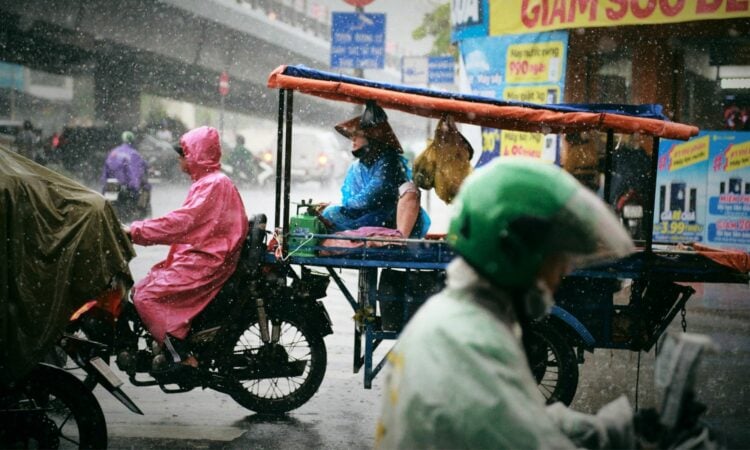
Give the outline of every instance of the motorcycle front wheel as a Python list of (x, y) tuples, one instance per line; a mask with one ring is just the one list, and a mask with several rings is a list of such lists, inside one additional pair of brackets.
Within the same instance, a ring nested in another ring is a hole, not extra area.
[(10, 447), (31, 448), (62, 448), (99, 449), (106, 448), (108, 438), (105, 418), (97, 400), (90, 390), (75, 376), (59, 368), (43, 364), (38, 364), (23, 384), (16, 389), (19, 393), (14, 408), (24, 414), (30, 411), (44, 411), (40, 420), (27, 421), (12, 432), (13, 436), (4, 436), (12, 441)]
[[(327, 363), (327, 353), (323, 337), (299, 315), (269, 311), (267, 322), (272, 342), (264, 343), (261, 337), (260, 325), (257, 320), (252, 323), (233, 340), (231, 372), (239, 384), (230, 394), (235, 401), (244, 407), (258, 413), (271, 414), (280, 414), (296, 409), (308, 401), (317, 391), (324, 377)], [(289, 366), (304, 367), (300, 375), (280, 376), (261, 378), (248, 376), (249, 366), (256, 365), (260, 371), (267, 370), (275, 364), (279, 366)]]
[(531, 370), (538, 384), (539, 389), (548, 405), (558, 401), (568, 405), (573, 401), (577, 388), (579, 373), (577, 359), (573, 348), (553, 324), (547, 321), (533, 323), (525, 332), (528, 336), (524, 338), (525, 348)]

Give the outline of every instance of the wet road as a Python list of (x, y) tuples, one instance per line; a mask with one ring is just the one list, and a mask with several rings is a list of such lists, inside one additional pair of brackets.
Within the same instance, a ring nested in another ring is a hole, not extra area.
[[(319, 392), (306, 404), (282, 418), (262, 417), (242, 408), (227, 396), (209, 390), (169, 395), (154, 387), (139, 388), (126, 384), (122, 387), (145, 412), (145, 416), (135, 416), (99, 387), (95, 393), (102, 403), (109, 429), (111, 448), (170, 448), (355, 449), (372, 447), (374, 429), (381, 398), (382, 376), (376, 379), (371, 390), (363, 389), (362, 374), (352, 374), (353, 312), (340, 292), (332, 283), (324, 302), (332, 318), (334, 334), (326, 338), (328, 353), (328, 368)], [(750, 289), (746, 286), (707, 285), (699, 288), (688, 308), (688, 331), (707, 333), (725, 350), (706, 359), (698, 381), (699, 397), (711, 407), (706, 419), (724, 435), (729, 448), (750, 447), (750, 432), (746, 429), (750, 419), (750, 391), (745, 377), (750, 371)], [(573, 407), (591, 413), (623, 392), (635, 404), (637, 354), (625, 351), (598, 350), (580, 367), (581, 377)], [(187, 192), (188, 184), (173, 186), (155, 186), (153, 198), (154, 215), (159, 215), (179, 206)], [(642, 355), (638, 396), (640, 406), (653, 406), (653, 352)], [(141, 279), (152, 265), (166, 256), (167, 247), (136, 247), (139, 256), (130, 263), (134, 278)], [(243, 189), (242, 193), (248, 213), (264, 212), (273, 220), (273, 192)], [(292, 201), (311, 198), (317, 201), (336, 201), (339, 195), (336, 187), (321, 188), (318, 184), (297, 185), (291, 196)], [(449, 210), (437, 200), (432, 199), (433, 230), (445, 230)], [(356, 288), (356, 272), (344, 270), (342, 277), (351, 290)], [(679, 320), (672, 327), (679, 331)]]

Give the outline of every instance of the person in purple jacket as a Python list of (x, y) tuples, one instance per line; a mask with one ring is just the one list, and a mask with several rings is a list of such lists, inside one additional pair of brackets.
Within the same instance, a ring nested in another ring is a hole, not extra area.
[(106, 188), (108, 179), (117, 179), (120, 188), (115, 206), (120, 218), (124, 223), (136, 219), (142, 219), (150, 214), (150, 191), (151, 187), (148, 181), (148, 164), (141, 156), (133, 144), (135, 137), (133, 133), (125, 130), (122, 134), (122, 144), (112, 149), (106, 159), (102, 176), (103, 192)]

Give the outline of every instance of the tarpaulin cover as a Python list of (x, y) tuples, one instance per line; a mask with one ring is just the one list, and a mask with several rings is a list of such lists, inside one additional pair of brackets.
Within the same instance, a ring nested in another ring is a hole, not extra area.
[(662, 112), (660, 105), (613, 105), (606, 104), (586, 105), (556, 104), (544, 105), (525, 102), (507, 101), (486, 97), (379, 82), (311, 69), (303, 66), (289, 66), (283, 65), (274, 70), (269, 76), (267, 84), (269, 88), (290, 89), (332, 100), (364, 104), (367, 100), (375, 100), (380, 107), (438, 119), (444, 114), (450, 114), (459, 122), (494, 128), (519, 131), (550, 133), (567, 133), (588, 130), (612, 130), (619, 133), (639, 133), (666, 138), (686, 140), (698, 134), (698, 127), (668, 121)]
[(20, 378), (37, 362), (41, 360), (60, 336), (72, 313), (82, 305), (107, 289), (113, 277), (119, 274), (128, 282), (133, 282), (127, 263), (135, 253), (110, 204), (99, 194), (74, 181), (16, 154), (0, 145), (0, 271), (0, 383), (7, 383)]

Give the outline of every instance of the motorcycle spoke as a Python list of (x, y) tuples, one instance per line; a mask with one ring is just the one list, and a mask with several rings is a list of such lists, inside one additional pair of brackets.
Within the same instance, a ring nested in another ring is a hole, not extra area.
[(60, 432), (59, 435), (59, 437), (77, 446), (81, 445), (80, 444), (80, 442), (69, 438)]

